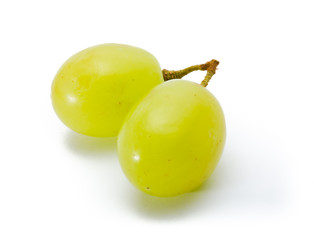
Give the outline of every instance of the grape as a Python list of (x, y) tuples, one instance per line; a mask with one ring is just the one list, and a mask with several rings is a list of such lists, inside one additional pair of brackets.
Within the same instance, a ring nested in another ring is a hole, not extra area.
[(53, 81), (51, 95), (53, 106), (55, 111), (64, 124), (76, 132), (91, 136), (104, 137), (116, 136), (127, 114), (134, 104), (141, 99), (155, 86), (163, 82), (163, 78), (159, 63), (154, 56), (142, 49), (126, 45), (116, 44), (103, 44), (86, 49), (74, 55), (65, 62), (56, 75)]
[(206, 88), (196, 83), (184, 80), (171, 80), (155, 87), (150, 92), (129, 114), (118, 136), (118, 151), (120, 164), (126, 176), (135, 187), (151, 195), (165, 197), (179, 195), (190, 191), (196, 188), (209, 177), (215, 168), (222, 153), (225, 140), (225, 123), (223, 111), (218, 101)]

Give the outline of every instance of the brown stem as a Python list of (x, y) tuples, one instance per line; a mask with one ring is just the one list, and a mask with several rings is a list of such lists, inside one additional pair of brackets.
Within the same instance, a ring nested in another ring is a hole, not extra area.
[(202, 82), (201, 85), (205, 87), (206, 87), (211, 77), (215, 74), (216, 68), (219, 63), (218, 61), (213, 59), (213, 60), (210, 61), (205, 63), (205, 64), (196, 65), (180, 70), (174, 71), (176, 70), (169, 70), (163, 69), (162, 71), (164, 79), (164, 81), (167, 81), (173, 79), (180, 79), (186, 75), (194, 71), (200, 70), (203, 71), (207, 71), (207, 74), (205, 78)]
[(204, 79), (201, 83), (202, 86), (205, 87), (207, 86), (210, 80), (215, 73), (217, 69), (218, 64), (219, 66), (219, 61), (218, 61), (214, 59), (210, 61), (207, 69), (207, 73)]
[(164, 79), (164, 81), (170, 80), (173, 79), (180, 79), (186, 75), (194, 71), (200, 70), (204, 71), (208, 69), (212, 63), (213, 59), (212, 61), (207, 62), (204, 64), (196, 65), (180, 70), (169, 70), (163, 69), (162, 71)]

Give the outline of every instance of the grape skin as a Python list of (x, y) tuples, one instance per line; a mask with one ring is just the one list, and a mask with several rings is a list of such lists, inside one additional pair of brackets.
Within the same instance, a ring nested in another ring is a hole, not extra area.
[(155, 86), (163, 82), (163, 78), (159, 63), (153, 55), (142, 49), (126, 45), (118, 44), (102, 44), (84, 50), (74, 55), (65, 62), (56, 75), (52, 83), (51, 96), (53, 107), (58, 116), (64, 124), (76, 132), (91, 136), (102, 137), (107, 137), (116, 136), (127, 114), (135, 103), (141, 99)]
[(156, 87), (145, 97), (129, 115), (119, 134), (118, 141), (118, 153), (121, 166), (128, 179), (139, 189), (149, 194), (163, 197), (179, 195), (190, 191), (196, 188), (209, 177), (215, 168), (222, 153), (224, 145), (226, 133), (224, 115), (219, 103), (213, 95), (205, 88), (198, 84), (183, 80), (171, 80)]

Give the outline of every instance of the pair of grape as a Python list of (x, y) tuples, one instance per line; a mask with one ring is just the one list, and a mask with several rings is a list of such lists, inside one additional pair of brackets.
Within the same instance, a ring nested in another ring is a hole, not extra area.
[[(52, 86), (52, 101), (54, 109), (63, 123), (76, 132), (90, 136), (101, 137), (118, 136), (118, 149), (119, 161), (126, 176), (139, 189), (149, 194), (157, 196), (174, 196), (188, 192), (196, 188), (207, 179), (214, 169), (219, 159), (223, 149), (225, 138), (225, 124), (223, 112), (216, 98), (203, 86), (190, 81), (180, 80), (164, 81), (164, 77), (158, 62), (154, 56), (142, 49), (126, 45), (116, 44), (103, 44), (83, 50), (70, 58), (66, 61), (55, 76)], [(207, 72), (207, 82), (214, 73), (218, 62), (213, 61), (214, 67)], [(168, 78), (177, 78), (175, 72), (163, 72), (168, 74)]]

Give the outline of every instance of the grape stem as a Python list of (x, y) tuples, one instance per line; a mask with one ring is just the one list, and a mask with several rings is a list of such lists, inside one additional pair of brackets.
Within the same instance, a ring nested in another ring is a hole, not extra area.
[(205, 63), (206, 64), (194, 65), (189, 67), (181, 70), (171, 70), (163, 69), (162, 71), (164, 79), (164, 81), (167, 81), (173, 79), (180, 79), (190, 73), (194, 71), (200, 70), (203, 71), (207, 71), (207, 73), (204, 79), (201, 84), (202, 86), (206, 87), (208, 83), (211, 78), (215, 73), (218, 65), (220, 63), (216, 60), (214, 59), (210, 61)]
[(210, 61), (208, 65), (207, 72), (206, 76), (205, 77), (201, 83), (202, 86), (205, 87), (207, 86), (210, 80), (215, 73), (216, 73), (217, 67), (219, 65), (219, 61), (218, 61), (214, 59)]

